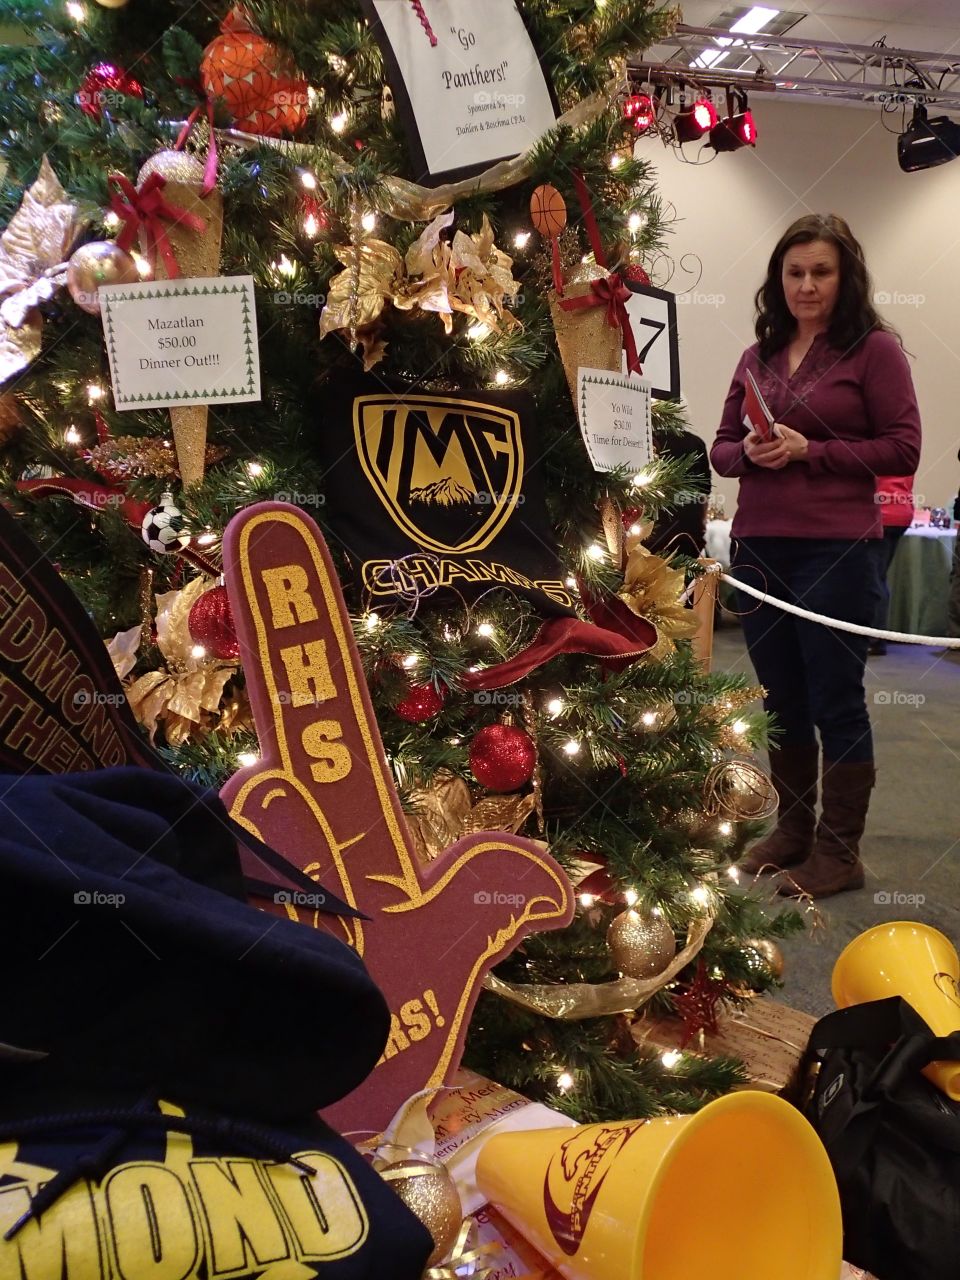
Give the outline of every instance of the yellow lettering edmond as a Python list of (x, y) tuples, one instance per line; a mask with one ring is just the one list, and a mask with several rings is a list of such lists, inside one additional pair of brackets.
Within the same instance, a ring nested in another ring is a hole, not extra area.
[(307, 1174), (289, 1164), (246, 1158), (190, 1158), (189, 1138), (171, 1134), (175, 1146), (184, 1148), (165, 1162), (141, 1161), (124, 1164), (111, 1171), (99, 1186), (81, 1179), (70, 1188), (36, 1220), (31, 1219), (8, 1242), (2, 1236), (26, 1211), (37, 1188), (56, 1171), (41, 1169), (42, 1182), (26, 1176), (29, 1166), (6, 1163), (8, 1176), (21, 1169), (25, 1180), (0, 1188), (0, 1280), (194, 1280), (201, 1274), (210, 1280), (257, 1273), (272, 1266), (327, 1262), (356, 1253), (368, 1237), (369, 1222), (356, 1187), (345, 1167), (331, 1155), (317, 1151), (296, 1152), (296, 1159), (314, 1172)]

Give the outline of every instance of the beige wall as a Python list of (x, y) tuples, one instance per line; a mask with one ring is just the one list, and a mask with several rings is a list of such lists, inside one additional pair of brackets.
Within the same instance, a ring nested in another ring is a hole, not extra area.
[[(767, 100), (758, 94), (750, 101), (759, 126), (758, 148), (719, 156), (700, 168), (680, 162), (657, 141), (639, 140), (637, 154), (656, 163), (662, 195), (675, 205), (679, 219), (670, 245), (677, 270), (669, 288), (687, 289), (695, 278), (682, 271), (683, 255), (699, 254), (704, 272), (688, 303), (678, 308), (682, 383), (694, 429), (709, 442), (713, 438), (729, 380), (742, 348), (752, 340), (752, 298), (777, 238), (790, 221), (804, 212), (834, 212), (846, 217), (864, 246), (877, 293), (891, 296), (879, 309), (900, 332), (909, 351), (924, 424), (924, 443), (916, 487), (926, 505), (944, 505), (960, 486), (960, 233), (960, 161), (921, 173), (903, 175), (896, 162), (896, 135), (901, 115), (857, 108)], [(736, 501), (737, 481), (715, 481), (731, 515)]]

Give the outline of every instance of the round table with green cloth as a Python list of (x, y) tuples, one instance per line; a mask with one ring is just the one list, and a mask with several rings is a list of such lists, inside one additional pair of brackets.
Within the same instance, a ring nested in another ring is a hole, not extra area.
[(889, 629), (913, 634), (942, 637), (948, 636), (949, 581), (957, 531), (921, 526), (909, 529), (899, 543), (889, 571), (890, 604), (887, 625)]

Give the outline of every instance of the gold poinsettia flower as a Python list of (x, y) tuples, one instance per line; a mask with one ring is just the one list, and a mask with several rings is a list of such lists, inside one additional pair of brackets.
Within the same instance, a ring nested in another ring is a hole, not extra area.
[(663, 638), (673, 641), (695, 635), (699, 624), (695, 614), (681, 601), (685, 586), (684, 570), (670, 566), (667, 561), (638, 545), (631, 552), (627, 561), (620, 597), (635, 614), (654, 623)]

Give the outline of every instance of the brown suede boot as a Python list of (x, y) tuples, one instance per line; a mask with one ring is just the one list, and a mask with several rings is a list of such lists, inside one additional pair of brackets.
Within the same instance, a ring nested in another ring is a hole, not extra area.
[(875, 782), (876, 774), (874, 762), (832, 763), (824, 761), (822, 784), (822, 814), (817, 827), (814, 848), (809, 858), (791, 874), (793, 883), (784, 882), (777, 891), (784, 896), (798, 896), (803, 893), (815, 898), (823, 898), (843, 891), (863, 888), (865, 879), (858, 847), (864, 830), (871, 791)]
[(813, 849), (816, 821), (817, 786), (819, 767), (819, 747), (814, 744), (802, 747), (770, 748), (771, 778), (780, 798), (776, 828), (751, 847), (737, 865), (742, 874), (755, 875), (764, 867), (774, 870), (792, 867), (805, 861)]

